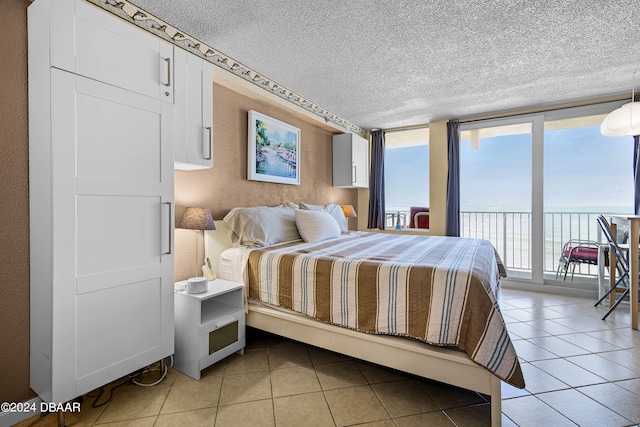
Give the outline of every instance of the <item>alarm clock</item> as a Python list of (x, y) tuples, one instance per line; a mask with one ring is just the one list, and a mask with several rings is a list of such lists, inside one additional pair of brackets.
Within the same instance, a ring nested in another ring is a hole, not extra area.
[(186, 287), (186, 293), (190, 294), (194, 294), (206, 292), (207, 290), (208, 279), (205, 277), (195, 277), (187, 280)]

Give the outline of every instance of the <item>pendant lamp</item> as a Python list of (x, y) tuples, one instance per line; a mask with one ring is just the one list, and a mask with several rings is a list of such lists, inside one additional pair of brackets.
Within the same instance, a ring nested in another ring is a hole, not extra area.
[(606, 116), (601, 125), (601, 133), (606, 136), (631, 136), (640, 135), (640, 102), (635, 102), (634, 79), (636, 71), (634, 71), (632, 79), (632, 95), (631, 102), (623, 105), (619, 108), (613, 111)]

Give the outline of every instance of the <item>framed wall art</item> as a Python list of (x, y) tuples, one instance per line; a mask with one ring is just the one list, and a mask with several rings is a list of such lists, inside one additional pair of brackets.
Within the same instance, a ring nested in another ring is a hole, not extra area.
[(300, 185), (300, 129), (255, 111), (250, 110), (248, 120), (248, 179), (253, 180), (287, 184)]

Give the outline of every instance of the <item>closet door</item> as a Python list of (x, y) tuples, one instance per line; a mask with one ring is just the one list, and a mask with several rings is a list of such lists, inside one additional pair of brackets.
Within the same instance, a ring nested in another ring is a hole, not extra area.
[(40, 6), (42, 12), (47, 12), (45, 6), (50, 7), (51, 43), (51, 66), (61, 69), (167, 102), (173, 102), (174, 79), (173, 66), (173, 46), (123, 20), (119, 19), (95, 6), (82, 0), (57, 0)]
[[(173, 353), (173, 185), (172, 104), (79, 76), (52, 69), (52, 162), (54, 283), (52, 372), (54, 401), (71, 399)], [(67, 384), (70, 378), (75, 378), (75, 384)], [(67, 340), (55, 339), (66, 335)]]

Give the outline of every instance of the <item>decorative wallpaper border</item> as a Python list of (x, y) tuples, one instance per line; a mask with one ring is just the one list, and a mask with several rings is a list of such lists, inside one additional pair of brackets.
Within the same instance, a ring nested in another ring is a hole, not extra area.
[(331, 122), (342, 128), (347, 132), (354, 133), (366, 137), (366, 131), (341, 117), (323, 108), (302, 96), (271, 80), (189, 35), (182, 32), (176, 28), (125, 0), (85, 0), (143, 29), (207, 60), (215, 65), (240, 77), (247, 81), (320, 117), (327, 122)]

